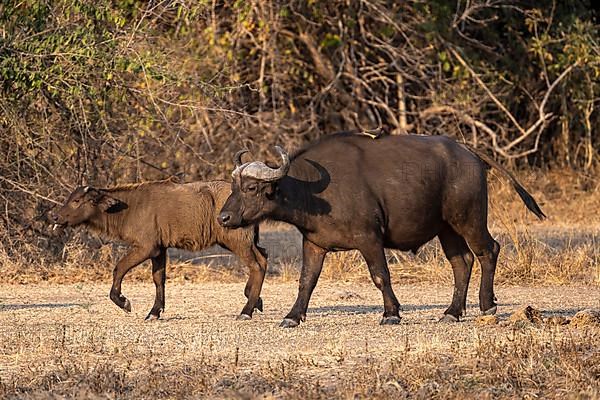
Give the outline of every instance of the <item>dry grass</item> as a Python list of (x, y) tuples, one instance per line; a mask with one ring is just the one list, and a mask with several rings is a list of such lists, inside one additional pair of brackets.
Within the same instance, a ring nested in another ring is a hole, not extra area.
[[(566, 284), (575, 283), (600, 284), (600, 184), (597, 180), (570, 172), (539, 172), (531, 175), (522, 174), (521, 179), (539, 201), (549, 218), (541, 223), (527, 211), (512, 189), (505, 181), (490, 177), (490, 229), (502, 246), (497, 272), (497, 283), (502, 284)], [(99, 250), (91, 251), (79, 236), (66, 244), (62, 252), (62, 260), (40, 257), (33, 264), (26, 250), (17, 255), (8, 256), (8, 250), (0, 248), (0, 262), (3, 266), (2, 282), (9, 283), (39, 283), (106, 282), (110, 280), (113, 265), (123, 253), (123, 248), (107, 244), (100, 246)], [(246, 278), (245, 268), (223, 250), (213, 249), (200, 255), (172, 253), (169, 280), (180, 282), (205, 282), (209, 281), (240, 282)], [(388, 257), (393, 279), (399, 282), (432, 282), (452, 284), (451, 270), (438, 242), (435, 240), (422, 248), (417, 255), (389, 250)], [(284, 224), (267, 224), (261, 231), (261, 244), (269, 250), (270, 275), (284, 281), (297, 280), (301, 254), (301, 237), (296, 230)], [(325, 280), (366, 281), (370, 279), (364, 262), (357, 252), (341, 252), (328, 255), (322, 276)], [(146, 281), (149, 277), (149, 262), (143, 267), (138, 267), (127, 276), (128, 281)], [(476, 266), (474, 279), (478, 279)]]
[[(469, 297), (470, 310), (465, 322), (441, 326), (435, 322), (450, 299), (451, 290), (444, 286), (399, 286), (396, 293), (404, 304), (403, 324), (392, 327), (378, 327), (381, 297), (372, 284), (321, 283), (316, 289), (306, 323), (291, 331), (276, 326), (294, 300), (295, 284), (268, 281), (264, 293), (266, 311), (247, 323), (233, 320), (242, 302), (243, 284), (201, 284), (171, 285), (167, 290), (168, 307), (163, 321), (148, 323), (141, 321), (152, 301), (152, 285), (129, 284), (124, 288), (134, 304), (133, 314), (125, 314), (109, 302), (104, 285), (46, 285), (5, 287), (0, 304), (0, 397), (41, 398), (179, 398), (183, 397), (238, 398), (549, 398), (598, 398), (600, 394), (600, 326), (499, 325), (483, 326), (475, 325), (476, 294)], [(499, 288), (500, 319), (506, 321), (508, 314), (531, 302), (546, 315), (571, 316), (580, 308), (600, 308), (600, 300), (595, 287), (572, 287), (559, 293), (555, 288)]]

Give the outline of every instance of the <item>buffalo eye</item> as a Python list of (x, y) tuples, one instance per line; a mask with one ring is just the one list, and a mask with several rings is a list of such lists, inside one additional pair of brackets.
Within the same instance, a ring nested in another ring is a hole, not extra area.
[(257, 188), (257, 185), (255, 184), (251, 184), (246, 187), (246, 191), (252, 193), (256, 192)]
[(71, 201), (71, 207), (74, 208), (79, 208), (83, 206), (86, 203), (86, 199), (82, 197), (78, 197), (80, 198), (76, 198)]

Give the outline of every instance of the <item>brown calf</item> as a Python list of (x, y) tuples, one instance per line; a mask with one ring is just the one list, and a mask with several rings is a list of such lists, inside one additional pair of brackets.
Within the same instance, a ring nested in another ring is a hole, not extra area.
[(250, 319), (255, 308), (262, 311), (262, 301), (260, 294), (267, 266), (266, 253), (258, 244), (258, 225), (237, 229), (225, 229), (217, 223), (217, 215), (231, 191), (230, 183), (223, 181), (201, 182), (179, 184), (167, 180), (100, 189), (87, 186), (77, 188), (58, 212), (53, 215), (55, 226), (73, 226), (82, 225), (108, 238), (125, 242), (130, 246), (128, 253), (117, 263), (113, 273), (113, 282), (110, 294), (111, 300), (125, 311), (131, 311), (131, 303), (121, 292), (122, 280), (129, 270), (148, 259), (152, 260), (152, 274), (156, 289), (155, 302), (146, 319), (158, 319), (165, 306), (166, 253), (169, 247), (193, 251), (199, 251), (207, 247), (217, 244), (235, 253), (251, 272), (244, 292), (248, 300), (238, 319)]

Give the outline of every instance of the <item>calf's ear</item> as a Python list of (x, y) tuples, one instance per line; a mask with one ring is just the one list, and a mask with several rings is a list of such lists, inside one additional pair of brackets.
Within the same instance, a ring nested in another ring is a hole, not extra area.
[(127, 208), (125, 204), (119, 200), (104, 193), (101, 193), (96, 200), (96, 203), (100, 210), (104, 212), (117, 212), (123, 209)]

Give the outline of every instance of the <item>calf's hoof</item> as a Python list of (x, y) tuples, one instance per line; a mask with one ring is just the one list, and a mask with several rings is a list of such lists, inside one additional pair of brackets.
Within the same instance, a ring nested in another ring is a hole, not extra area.
[(481, 315), (495, 315), (497, 311), (497, 307), (496, 305), (492, 307), (485, 311), (482, 311)]
[(155, 314), (150, 313), (146, 316), (145, 321), (154, 321), (159, 319), (160, 317), (159, 315), (155, 315)]
[(401, 318), (398, 316), (390, 316), (386, 317), (383, 317), (380, 322), (380, 325), (396, 325), (400, 324)]
[(449, 314), (446, 314), (437, 321), (440, 323), (454, 323), (459, 322), (459, 318), (453, 315)]
[(255, 309), (261, 312), (263, 312), (263, 302), (262, 298), (259, 297), (258, 301), (256, 302)]
[(122, 294), (118, 294), (112, 291), (111, 292), (109, 296), (109, 297), (114, 304), (115, 304), (122, 309), (127, 312), (131, 312), (132, 309), (130, 301), (124, 296)]
[(298, 326), (299, 324), (299, 322), (289, 318), (285, 318), (280, 324), (279, 326), (283, 328), (294, 328)]
[(239, 314), (236, 318), (236, 320), (241, 321), (247, 321), (252, 319), (252, 316), (242, 313), (243, 314)]

